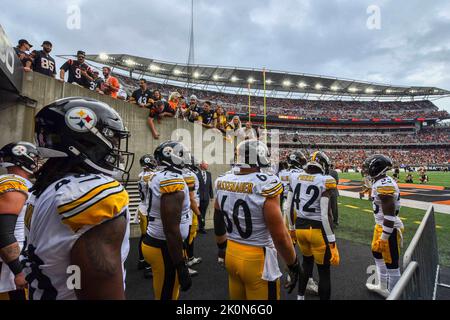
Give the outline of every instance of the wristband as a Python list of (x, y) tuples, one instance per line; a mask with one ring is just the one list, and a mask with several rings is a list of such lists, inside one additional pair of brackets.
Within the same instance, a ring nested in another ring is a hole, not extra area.
[(16, 258), (16, 259), (7, 263), (8, 266), (13, 273), (15, 275), (16, 275), (22, 272), (22, 266), (19, 260), (19, 258)]

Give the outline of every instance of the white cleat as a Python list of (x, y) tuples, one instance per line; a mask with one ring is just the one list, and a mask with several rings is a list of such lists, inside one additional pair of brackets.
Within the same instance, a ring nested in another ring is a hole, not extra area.
[(314, 280), (313, 278), (309, 278), (308, 283), (306, 289), (307, 291), (311, 293), (318, 294), (318, 285)]
[(187, 266), (189, 267), (192, 267), (193, 265), (198, 264), (202, 262), (202, 258), (200, 257), (194, 257), (190, 258), (187, 262)]
[(388, 297), (390, 293), (388, 289), (384, 288), (383, 288), (378, 284), (379, 285), (375, 285), (370, 283), (366, 283), (366, 285), (367, 289), (378, 294), (383, 297), (386, 298)]
[(195, 269), (188, 268), (189, 274), (191, 277), (197, 276), (198, 275), (198, 271), (194, 270)]

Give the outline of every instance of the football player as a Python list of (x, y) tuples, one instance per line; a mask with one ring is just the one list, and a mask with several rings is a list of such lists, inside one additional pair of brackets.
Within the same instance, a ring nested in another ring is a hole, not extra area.
[(270, 155), (267, 147), (263, 142), (256, 140), (246, 140), (237, 145), (237, 164), (240, 168), (239, 173), (228, 173), (218, 178), (215, 183), (217, 192), (217, 196), (215, 201), (214, 226), (219, 254), (219, 260), (224, 260), (229, 277), (229, 299), (263, 300), (280, 298), (280, 279), (281, 273), (278, 266), (277, 251), (288, 266), (290, 278), (288, 289), (290, 293), (296, 285), (301, 269), (298, 259), (282, 217), (279, 198), (284, 189), (277, 175), (262, 172), (261, 169), (270, 167)]
[(183, 177), (183, 169), (190, 161), (190, 154), (180, 142), (172, 141), (166, 141), (158, 146), (153, 153), (161, 169), (154, 174), (149, 182), (152, 201), (149, 205), (148, 217), (149, 221), (147, 232), (142, 244), (142, 250), (145, 260), (152, 266), (154, 298), (158, 300), (177, 300), (179, 296), (179, 290), (186, 291), (192, 286), (191, 278), (183, 254), (183, 241), (189, 236), (190, 212), (190, 201), (188, 188)]
[(27, 284), (25, 278), (19, 259), (19, 255), (23, 247), (25, 239), (24, 228), (24, 218), (26, 207), (25, 203), (28, 197), (28, 191), (32, 185), (30, 180), (37, 168), (38, 151), (33, 144), (26, 142), (9, 143), (0, 150), (0, 167), (6, 168), (8, 174), (0, 175), (0, 300), (25, 300), (25, 288)]
[(156, 160), (153, 155), (149, 154), (144, 154), (140, 159), (140, 164), (143, 170), (139, 175), (138, 187), (141, 200), (138, 209), (137, 215), (139, 222), (141, 234), (138, 250), (139, 253), (138, 270), (144, 269), (144, 277), (149, 278), (152, 276), (150, 264), (146, 263), (142, 253), (142, 242), (146, 233), (148, 226), (148, 217), (149, 203), (151, 200), (150, 192), (148, 183), (151, 179), (155, 172), (157, 168), (157, 164)]
[(199, 207), (200, 202), (199, 187), (199, 181), (197, 175), (199, 163), (192, 155), (190, 162), (183, 171), (184, 178), (189, 190), (189, 194), (190, 202), (191, 213), (189, 231), (189, 235), (185, 242), (186, 253), (187, 259), (187, 264), (189, 268), (189, 272), (192, 277), (198, 274), (198, 271), (191, 269), (192, 266), (202, 262), (202, 257), (194, 257), (194, 240), (197, 235), (198, 220), (201, 219), (201, 213)]
[(394, 180), (386, 174), (392, 167), (392, 161), (386, 156), (380, 154), (376, 154), (366, 159), (364, 166), (373, 182), (371, 195), (375, 221), (375, 225), (372, 243), (372, 252), (376, 265), (378, 281), (376, 285), (368, 283), (366, 285), (368, 289), (377, 293), (386, 298), (401, 276), (399, 266), (400, 246), (402, 237), (402, 233), (404, 226), (399, 216), (400, 204), (400, 192), (397, 184)]
[(25, 225), (28, 230), (26, 260), (26, 279), (29, 283), (30, 299), (124, 299), (125, 276), (124, 263), (129, 251), (129, 229), (128, 194), (123, 186), (112, 177), (121, 173), (128, 175), (134, 155), (128, 151), (128, 139), (129, 135), (119, 114), (107, 104), (93, 99), (78, 97), (71, 97), (58, 100), (42, 108), (35, 117), (35, 131), (38, 148), (41, 156), (48, 159), (36, 174), (37, 178), (32, 190), (25, 217)]
[(327, 174), (330, 166), (330, 162), (327, 156), (323, 152), (317, 151), (312, 154), (310, 160), (306, 165), (305, 172), (292, 174), (290, 178), (290, 186), (293, 191), (289, 211), (293, 217), (296, 212), (296, 218), (295, 222), (297, 239), (299, 246), (303, 256), (303, 262), (304, 276), (300, 277), (299, 284), (298, 300), (304, 300), (305, 293), (308, 282), (312, 275), (314, 263), (317, 265), (319, 276), (318, 294), (321, 300), (329, 300), (331, 292), (330, 273), (330, 265), (339, 265), (339, 254), (337, 249), (335, 236), (331, 226), (330, 219), (329, 197), (332, 189), (336, 188), (336, 180)]

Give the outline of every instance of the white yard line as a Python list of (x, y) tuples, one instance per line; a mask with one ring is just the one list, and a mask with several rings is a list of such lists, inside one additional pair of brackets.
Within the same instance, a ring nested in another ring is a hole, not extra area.
[[(428, 202), (419, 201), (407, 199), (401, 199), (401, 205), (405, 207), (415, 208), (416, 209), (427, 210), (431, 203), (434, 207), (435, 212), (443, 213), (446, 214), (450, 214), (450, 205), (435, 204)], [(358, 192), (354, 192), (342, 190), (339, 190), (339, 194), (343, 196), (360, 199), (359, 198), (359, 194)]]

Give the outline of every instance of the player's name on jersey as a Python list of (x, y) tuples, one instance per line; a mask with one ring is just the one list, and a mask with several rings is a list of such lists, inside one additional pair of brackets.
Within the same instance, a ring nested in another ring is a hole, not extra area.
[(305, 181), (313, 181), (315, 180), (315, 176), (311, 175), (299, 175), (298, 178), (298, 180)]
[(218, 181), (217, 185), (217, 189), (220, 190), (233, 192), (242, 193), (252, 194), (253, 190), (254, 184), (250, 182), (238, 182), (222, 181)]

